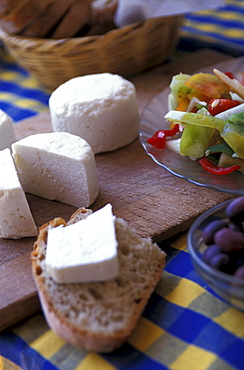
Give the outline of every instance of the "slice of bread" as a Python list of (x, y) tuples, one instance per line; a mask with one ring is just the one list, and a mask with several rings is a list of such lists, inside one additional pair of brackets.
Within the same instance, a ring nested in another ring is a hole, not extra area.
[(114, 23), (114, 17), (117, 9), (118, 1), (119, 0), (94, 0), (91, 2), (92, 14), (92, 18), (90, 28), (88, 32), (87, 31), (87, 36), (100, 35), (104, 34), (110, 31), (111, 30), (116, 28), (115, 24)]
[(4, 16), (0, 20), (0, 25), (6, 32), (13, 33), (20, 33), (24, 29), (40, 14), (44, 11), (44, 9), (48, 7), (54, 0), (23, 0), (16, 2), (16, 6), (15, 6)]
[(1, 0), (0, 3), (0, 17), (1, 17), (7, 14), (12, 11), (15, 7), (17, 7), (21, 4), (25, 3), (28, 0)]
[(141, 238), (128, 225), (122, 218), (115, 218), (116, 235), (119, 245), (118, 249), (120, 268), (118, 278), (104, 282), (83, 283), (75, 284), (58, 284), (47, 274), (45, 263), (46, 245), (48, 229), (48, 225), (55, 227), (62, 224), (67, 225), (88, 217), (93, 211), (82, 208), (76, 211), (67, 224), (62, 218), (56, 218), (48, 224), (42, 226), (31, 257), (33, 275), (45, 317), (51, 329), (64, 340), (75, 346), (81, 347), (89, 351), (100, 352), (110, 352), (121, 345), (129, 336), (135, 328), (151, 294), (160, 280), (165, 263), (166, 254), (149, 238)]
[(58, 39), (74, 37), (83, 27), (89, 25), (91, 18), (91, 5), (89, 0), (78, 0), (71, 6), (67, 12), (50, 37), (53, 39)]
[(23, 30), (22, 35), (29, 37), (41, 37), (41, 38), (50, 36), (48, 35), (53, 32), (52, 30), (56, 27), (68, 11), (71, 6), (77, 1), (75, 0), (56, 0), (51, 3), (41, 14), (39, 14), (27, 28)]

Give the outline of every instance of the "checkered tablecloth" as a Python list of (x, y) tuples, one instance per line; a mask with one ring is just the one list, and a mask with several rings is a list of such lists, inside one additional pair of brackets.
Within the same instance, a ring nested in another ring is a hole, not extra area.
[(41, 88), (36, 80), (30, 76), (28, 72), (15, 63), (12, 58), (5, 53), (0, 44), (0, 108), (8, 114), (16, 122), (47, 110), (48, 108), (48, 100), (50, 95), (48, 91)]
[[(81, 349), (76, 348), (60, 340), (49, 328), (41, 312), (19, 324), (0, 333), (0, 370), (39, 370), (43, 369), (68, 370), (160, 370), (168, 369), (177, 370), (219, 370), (244, 369), (244, 313), (233, 308), (216, 296), (203, 282), (194, 271), (186, 243), (186, 233), (172, 241), (159, 244), (167, 253), (167, 264), (159, 284), (150, 299), (135, 331), (128, 341), (120, 348), (110, 354), (101, 354), (89, 353)], [(33, 78), (0, 49), (0, 108), (10, 115), (16, 122), (48, 109), (49, 92), (41, 88)], [(244, 10), (243, 1), (228, 1), (229, 4), (238, 3)], [(196, 33), (201, 24), (192, 19), (196, 26)], [(241, 49), (243, 45), (242, 35), (239, 40)], [(184, 28), (182, 32), (186, 32), (188, 28)]]
[(186, 15), (184, 24), (181, 30), (179, 48), (186, 50), (194, 50), (203, 47), (213, 48), (213, 49), (230, 54), (234, 56), (244, 56), (244, 0), (226, 0), (225, 5), (217, 10), (210, 10), (202, 11)]
[(230, 307), (205, 286), (193, 269), (189, 253), (186, 246), (186, 233), (170, 243), (162, 242), (161, 247), (168, 253), (167, 264), (160, 282), (150, 299), (135, 331), (128, 341), (120, 348), (109, 354), (102, 354), (90, 353), (72, 346), (62, 341), (50, 330), (41, 313), (10, 329), (3, 331), (0, 335), (0, 369), (51, 370), (55, 369), (70, 370), (160, 370), (168, 369), (177, 370), (224, 370), (237, 369), (244, 370), (244, 313)]

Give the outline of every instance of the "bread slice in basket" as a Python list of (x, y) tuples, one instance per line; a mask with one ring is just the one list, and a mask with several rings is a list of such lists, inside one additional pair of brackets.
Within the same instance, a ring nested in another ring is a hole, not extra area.
[(120, 269), (118, 278), (104, 282), (65, 284), (56, 283), (46, 271), (45, 260), (48, 225), (55, 227), (62, 224), (66, 226), (89, 216), (93, 211), (81, 207), (72, 215), (70, 220), (67, 224), (62, 218), (57, 218), (40, 228), (39, 236), (35, 243), (31, 258), (33, 275), (45, 317), (50, 327), (57, 335), (70, 344), (81, 347), (89, 351), (100, 352), (110, 352), (124, 343), (135, 328), (151, 294), (160, 280), (165, 263), (166, 254), (149, 238), (142, 238), (135, 233), (123, 219), (116, 217), (115, 222), (116, 236), (119, 244), (118, 251)]

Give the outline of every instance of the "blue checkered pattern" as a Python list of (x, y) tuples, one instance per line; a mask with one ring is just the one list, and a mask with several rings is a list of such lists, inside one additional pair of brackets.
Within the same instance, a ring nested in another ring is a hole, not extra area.
[[(42, 314), (37, 315), (18, 325), (1, 333), (0, 338), (0, 364), (11, 363), (14, 369), (39, 370), (43, 369), (84, 370), (102, 369), (107, 370), (144, 370), (153, 369), (157, 370), (172, 369), (178, 370), (237, 369), (243, 370), (244, 358), (244, 313), (233, 308), (216, 296), (200, 279), (193, 269), (186, 243), (186, 234), (169, 244), (162, 241), (160, 245), (168, 254), (166, 268), (158, 285), (147, 305), (138, 326), (133, 334), (122, 347), (109, 354), (97, 354), (87, 352), (81, 349), (75, 348), (59, 339), (49, 328)], [(7, 366), (2, 368), (8, 370)]]
[[(186, 234), (169, 243), (163, 242), (159, 245), (167, 252), (167, 264), (160, 281), (149, 301), (134, 333), (122, 347), (107, 355), (91, 353), (73, 347), (59, 339), (49, 328), (45, 321), (44, 316), (40, 313), (17, 325), (0, 333), (0, 370), (29, 370), (95, 370), (158, 370), (170, 369), (175, 370), (219, 370), (244, 369), (244, 313), (233, 308), (219, 298), (205, 284), (194, 271), (186, 243)], [(210, 47), (227, 46), (233, 50), (242, 53), (244, 49), (244, 25), (243, 21), (244, 1), (229, 0), (224, 8), (216, 14), (211, 11), (189, 15), (182, 30), (181, 46), (188, 40), (196, 42), (207, 42)], [(48, 110), (49, 91), (42, 89), (34, 79), (0, 49), (0, 108), (10, 115), (17, 124), (20, 120)]]
[(226, 0), (225, 5), (221, 8), (217, 10), (209, 10), (188, 14), (186, 16), (184, 25), (181, 31), (181, 38), (179, 47), (183, 49), (193, 50), (202, 47), (207, 47), (236, 56), (244, 56), (244, 24), (243, 20), (244, 14), (244, 0)]

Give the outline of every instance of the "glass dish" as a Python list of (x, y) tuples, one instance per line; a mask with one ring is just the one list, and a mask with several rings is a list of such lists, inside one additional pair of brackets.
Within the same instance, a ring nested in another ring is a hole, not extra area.
[(244, 279), (232, 276), (217, 270), (202, 261), (201, 256), (206, 247), (202, 240), (202, 231), (207, 224), (214, 219), (226, 219), (225, 212), (226, 207), (231, 201), (231, 199), (212, 208), (201, 215), (192, 225), (188, 233), (188, 248), (190, 252), (193, 265), (198, 274), (216, 294), (231, 305), (244, 312)]
[[(147, 143), (147, 139), (153, 135), (157, 130), (169, 128), (169, 124), (165, 121), (164, 116), (168, 111), (168, 101), (169, 87), (155, 97), (144, 110), (141, 116), (139, 130), (139, 135), (140, 141), (146, 152), (155, 162), (173, 174), (197, 185), (204, 186), (216, 190), (230, 193), (238, 195), (244, 195), (244, 175), (239, 173), (234, 173), (222, 176), (209, 174), (204, 170), (202, 168), (197, 161), (193, 161), (187, 157), (181, 156), (167, 149), (160, 150), (153, 147)], [(231, 71), (234, 73), (238, 71), (244, 71), (244, 58), (242, 57), (234, 60), (217, 64), (217, 65), (201, 70), (204, 72), (212, 72), (214, 67), (224, 71)]]

